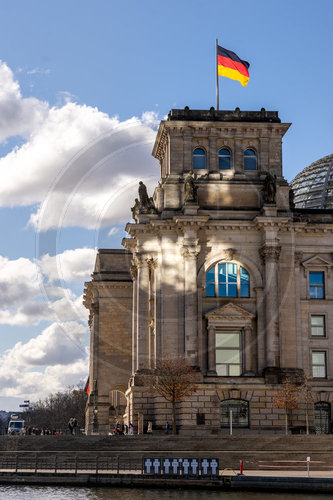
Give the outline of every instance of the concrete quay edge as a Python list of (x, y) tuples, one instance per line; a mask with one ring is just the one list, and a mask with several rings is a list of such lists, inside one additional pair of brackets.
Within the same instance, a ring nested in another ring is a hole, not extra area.
[(299, 477), (283, 475), (271, 475), (267, 476), (257, 475), (241, 475), (231, 476), (225, 475), (218, 478), (195, 478), (181, 479), (173, 477), (168, 478), (159, 476), (151, 475), (126, 474), (120, 475), (115, 474), (73, 473), (2, 473), (0, 475), (0, 485), (15, 485), (32, 486), (36, 485), (53, 486), (120, 487), (179, 488), (187, 489), (236, 490), (269, 491), (281, 491), (327, 493), (333, 493), (333, 477), (325, 477), (321, 474), (317, 477)]

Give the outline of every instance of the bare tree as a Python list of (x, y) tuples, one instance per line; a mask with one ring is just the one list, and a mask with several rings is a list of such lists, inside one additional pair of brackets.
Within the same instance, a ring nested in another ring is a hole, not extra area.
[(173, 434), (176, 434), (176, 403), (182, 401), (187, 397), (194, 393), (197, 389), (196, 384), (199, 380), (199, 374), (187, 361), (181, 358), (174, 359), (164, 359), (157, 362), (156, 368), (152, 374), (146, 376), (146, 380), (153, 390), (172, 404), (172, 424)]
[(283, 409), (285, 413), (285, 432), (288, 436), (288, 415), (289, 411), (293, 410), (298, 408), (299, 397), (298, 393), (299, 387), (293, 383), (290, 379), (286, 377), (283, 382), (281, 388), (277, 389), (273, 398), (273, 407)]
[(299, 378), (298, 383), (299, 383), (298, 390), (302, 396), (303, 401), (304, 399), (305, 405), (305, 411), (306, 429), (306, 433), (308, 436), (309, 432), (309, 407), (312, 406), (315, 401), (315, 396), (312, 390), (311, 377), (308, 376), (304, 374), (303, 376)]
[(29, 422), (31, 426), (53, 430), (67, 429), (67, 424), (70, 418), (74, 416), (77, 420), (79, 426), (84, 426), (85, 410), (87, 395), (82, 387), (70, 387), (65, 391), (54, 394), (50, 394), (46, 399), (37, 401), (31, 404), (31, 408), (27, 414)]

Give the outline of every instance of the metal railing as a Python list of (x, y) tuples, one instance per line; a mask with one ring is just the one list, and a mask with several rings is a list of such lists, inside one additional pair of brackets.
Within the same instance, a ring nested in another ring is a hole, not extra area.
[(78, 472), (119, 474), (123, 473), (142, 474), (142, 456), (135, 457), (92, 455), (93, 454), (85, 455), (80, 454), (72, 455), (55, 454), (46, 455), (25, 453), (23, 454), (7, 454), (0, 456), (0, 471), (39, 473), (45, 472), (58, 473), (64, 472), (77, 474)]

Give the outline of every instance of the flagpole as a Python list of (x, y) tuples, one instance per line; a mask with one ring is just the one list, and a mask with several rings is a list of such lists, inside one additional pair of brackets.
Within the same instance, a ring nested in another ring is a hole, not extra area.
[(219, 89), (218, 72), (218, 39), (216, 39), (216, 110), (219, 110)]

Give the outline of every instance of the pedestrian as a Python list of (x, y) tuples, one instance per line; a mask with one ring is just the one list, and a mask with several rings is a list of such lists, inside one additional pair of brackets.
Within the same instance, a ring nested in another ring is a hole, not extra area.
[(166, 423), (165, 435), (166, 434), (168, 435), (170, 431), (170, 425), (168, 421)]
[(132, 423), (130, 421), (129, 426), (129, 433), (130, 435), (134, 435), (134, 428)]
[(152, 422), (150, 421), (148, 421), (147, 430), (147, 434), (152, 434)]
[(76, 418), (74, 417), (72, 421), (73, 421), (73, 435), (76, 435), (78, 423)]
[(73, 418), (70, 418), (68, 423), (68, 427), (71, 434), (73, 435), (74, 426), (73, 422)]

